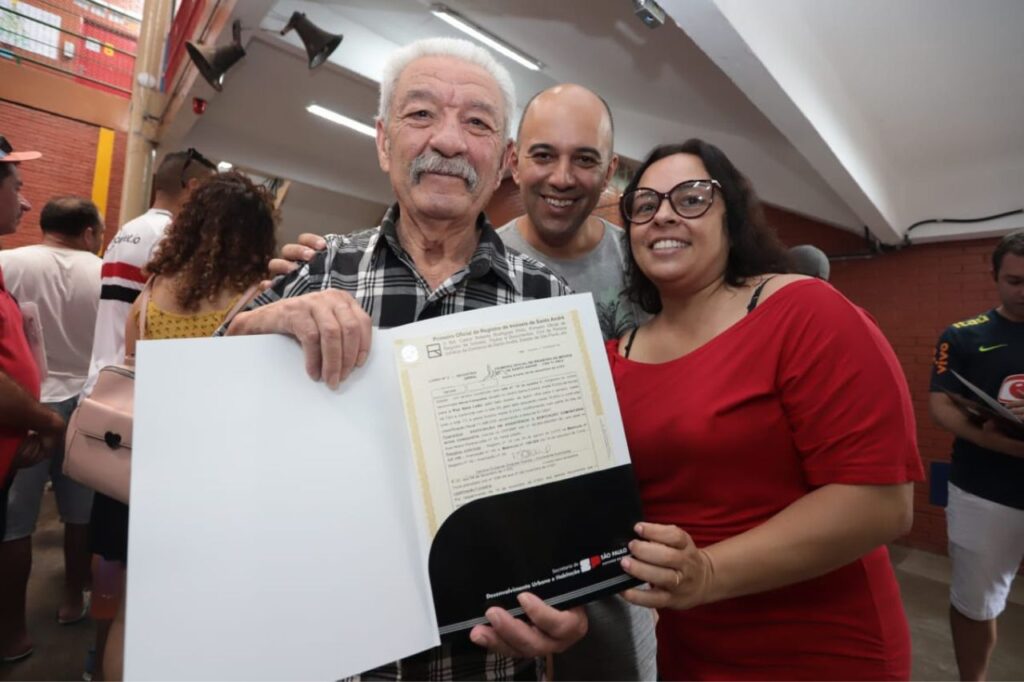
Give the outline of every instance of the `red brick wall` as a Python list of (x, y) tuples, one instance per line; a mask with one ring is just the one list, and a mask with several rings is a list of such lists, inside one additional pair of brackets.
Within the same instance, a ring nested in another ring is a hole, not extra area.
[(800, 244), (812, 244), (829, 254), (855, 253), (867, 250), (867, 244), (862, 236), (843, 230), (834, 228), (816, 220), (769, 205), (764, 205), (765, 219), (777, 232), (784, 243), (788, 246)]
[[(998, 240), (992, 239), (911, 246), (900, 251), (863, 258), (843, 259), (843, 254), (862, 254), (869, 249), (864, 237), (775, 207), (765, 206), (766, 217), (786, 245), (814, 244), (831, 256), (841, 256), (831, 262), (831, 283), (845, 295), (873, 315), (893, 347), (907, 378), (915, 408), (919, 445), (927, 477), (933, 462), (949, 461), (952, 436), (933, 425), (927, 410), (929, 375), (934, 345), (941, 331), (953, 322), (973, 316), (993, 306), (997, 300), (990, 272), (990, 255)], [(940, 553), (946, 552), (945, 510), (929, 503), (927, 480), (915, 485), (915, 526), (905, 541), (908, 545)], [(524, 212), (515, 184), (510, 178), (502, 184), (486, 211), (496, 226)], [(609, 194), (602, 198), (596, 213), (613, 222), (619, 223), (614, 195)]]
[[(39, 212), (50, 198), (62, 195), (75, 195), (91, 199), (99, 132), (97, 126), (0, 100), (0, 131), (16, 149), (41, 151), (43, 158), (22, 164), (18, 167), (24, 183), (23, 194), (32, 205), (32, 211), (23, 217), (17, 232), (0, 240), (4, 249), (39, 242), (41, 237), (38, 221)], [(126, 134), (116, 132), (106, 213), (107, 240), (116, 232), (124, 167)]]

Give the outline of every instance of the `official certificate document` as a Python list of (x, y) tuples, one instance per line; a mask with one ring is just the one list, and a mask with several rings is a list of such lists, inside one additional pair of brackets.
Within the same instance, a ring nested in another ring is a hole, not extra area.
[(141, 342), (138, 353), (130, 531), (126, 659), (126, 679), (339, 679), (434, 646), (443, 638), (463, 638), (493, 604), (521, 615), (515, 595), (527, 590), (562, 609), (638, 584), (618, 566), (641, 513), (614, 390), (590, 294), (486, 308), (374, 332), (369, 359), (335, 391), (307, 379), (299, 345), (282, 336)]

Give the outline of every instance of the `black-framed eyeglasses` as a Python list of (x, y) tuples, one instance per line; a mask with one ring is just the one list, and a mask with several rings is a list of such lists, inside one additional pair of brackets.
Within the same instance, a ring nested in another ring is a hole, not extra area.
[(202, 165), (217, 173), (217, 166), (194, 148), (188, 148), (186, 161), (182, 167), (180, 182), (183, 189), (187, 187), (187, 181), (186, 172), (190, 165), (193, 161)]
[(714, 188), (722, 189), (720, 183), (713, 179), (698, 179), (681, 182), (665, 193), (643, 187), (638, 188), (622, 196), (620, 202), (623, 215), (633, 224), (642, 224), (652, 221), (659, 210), (663, 200), (668, 199), (671, 207), (675, 213), (684, 218), (692, 219), (701, 217), (710, 210), (714, 199)]

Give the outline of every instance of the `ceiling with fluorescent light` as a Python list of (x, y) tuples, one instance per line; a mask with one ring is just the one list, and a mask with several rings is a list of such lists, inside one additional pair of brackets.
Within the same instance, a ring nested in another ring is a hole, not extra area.
[[(749, 177), (765, 201), (858, 233), (865, 227), (882, 242), (899, 243), (910, 225), (929, 218), (973, 218), (1024, 208), (1024, 40), (1024, 2), (1005, 0), (965, 3), (960, 0), (860, 0), (853, 2), (806, 0), (658, 0), (670, 17), (660, 29), (647, 29), (633, 13), (632, 0), (447, 0), (448, 7), (546, 65), (536, 73), (500, 56), (516, 82), (520, 107), (536, 91), (559, 82), (578, 82), (604, 95), (615, 115), (617, 152), (638, 160), (655, 144), (700, 136), (722, 147)], [(344, 34), (345, 39), (326, 65), (311, 73), (297, 35), (245, 31), (248, 55), (227, 74), (220, 94), (201, 81), (191, 93), (210, 100), (204, 116), (181, 113), (164, 137), (165, 149), (194, 145), (210, 156), (265, 174), (291, 179), (294, 186), (285, 204), (285, 239), (305, 228), (320, 230), (337, 213), (335, 232), (358, 228), (392, 197), (378, 166), (372, 139), (306, 112), (312, 103), (372, 125), (381, 64), (393, 48), (421, 37), (463, 35), (431, 14), (427, 0), (348, 0), (339, 3), (302, 0), (244, 0), (234, 10), (246, 26), (280, 29), (294, 10), (302, 11), (323, 30)], [(909, 233), (914, 242), (992, 236), (1024, 225), (1024, 214), (980, 223), (924, 224)]]

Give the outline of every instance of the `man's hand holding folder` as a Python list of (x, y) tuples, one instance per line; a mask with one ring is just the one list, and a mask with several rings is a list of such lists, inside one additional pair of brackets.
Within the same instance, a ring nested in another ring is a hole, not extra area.
[(1019, 440), (1024, 440), (1024, 400), (1013, 401), (1004, 405), (987, 394), (955, 371), (951, 370), (953, 374), (961, 383), (976, 399), (968, 398), (950, 391), (945, 391), (959, 408), (964, 411), (974, 423), (981, 425), (988, 430), (996, 430), (1006, 435)]

